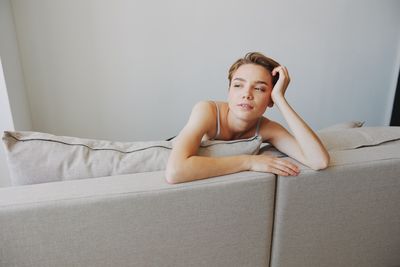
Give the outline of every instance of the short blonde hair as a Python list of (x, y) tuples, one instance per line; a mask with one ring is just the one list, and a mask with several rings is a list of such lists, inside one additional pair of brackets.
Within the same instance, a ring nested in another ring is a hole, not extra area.
[[(245, 64), (254, 64), (259, 65), (263, 67), (272, 75), (272, 73), (273, 69), (281, 65), (276, 61), (270, 58), (265, 56), (261, 53), (257, 52), (248, 52), (244, 57), (237, 60), (230, 68), (228, 74), (229, 86), (231, 85), (231, 81), (234, 73), (239, 67)], [(272, 76), (272, 81), (273, 85), (275, 85), (279, 77), (277, 74), (276, 76)]]

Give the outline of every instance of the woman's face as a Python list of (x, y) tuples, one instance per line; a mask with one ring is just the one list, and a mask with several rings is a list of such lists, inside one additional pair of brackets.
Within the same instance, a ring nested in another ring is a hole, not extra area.
[(273, 103), (271, 99), (272, 83), (272, 76), (265, 68), (259, 65), (251, 64), (246, 64), (239, 67), (233, 74), (229, 90), (228, 101), (230, 110), (238, 117), (246, 120), (259, 118), (263, 115), (267, 107), (272, 105)]

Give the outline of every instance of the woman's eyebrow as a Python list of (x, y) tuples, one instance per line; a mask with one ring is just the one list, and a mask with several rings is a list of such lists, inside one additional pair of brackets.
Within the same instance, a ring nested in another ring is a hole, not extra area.
[(234, 78), (236, 79), (232, 79), (234, 80), (247, 81), (245, 79), (241, 78)]
[[(264, 81), (260, 80), (258, 81), (256, 81), (255, 84), (260, 84), (258, 83), (264, 84), (268, 86), (268, 83)], [(234, 79), (233, 80), (247, 81), (245, 79), (238, 77)]]
[(255, 83), (259, 84), (258, 83), (264, 84), (268, 86), (268, 83), (264, 81), (256, 81)]

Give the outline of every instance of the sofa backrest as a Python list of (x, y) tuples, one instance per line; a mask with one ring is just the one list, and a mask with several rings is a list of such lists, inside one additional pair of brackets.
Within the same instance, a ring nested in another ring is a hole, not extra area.
[(0, 188), (0, 267), (15, 266), (43, 267), (50, 266), (183, 266), (267, 266), (269, 261), (273, 216), (273, 207), (276, 176), (266, 173), (246, 172), (176, 185), (170, 185), (165, 182), (164, 172), (147, 173), (39, 184), (4, 188)]
[(331, 166), (323, 171), (314, 171), (304, 168), (298, 177), (278, 177), (277, 184), (275, 217), (271, 261), (271, 266), (294, 266), (298, 267), (343, 266), (400, 266), (400, 142), (396, 141), (373, 147), (367, 147), (351, 150), (331, 152)]

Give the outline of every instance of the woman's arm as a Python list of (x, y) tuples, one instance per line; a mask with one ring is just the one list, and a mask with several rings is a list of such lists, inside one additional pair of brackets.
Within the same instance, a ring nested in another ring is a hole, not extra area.
[(167, 182), (172, 184), (191, 181), (249, 170), (256, 171), (270, 172), (282, 175), (297, 175), (298, 171), (297, 167), (288, 161), (263, 155), (244, 155), (225, 157), (212, 157), (196, 156), (202, 138), (207, 131), (215, 126), (215, 115), (210, 106), (207, 102), (199, 102), (193, 109), (192, 113), (188, 122), (184, 128), (179, 134), (173, 144), (173, 147), (167, 164), (166, 175)]
[(215, 115), (211, 108), (209, 103), (205, 102), (199, 102), (194, 107), (188, 122), (186, 125), (173, 142), (173, 148), (168, 161), (166, 171), (166, 178), (168, 183), (177, 183), (190, 181), (242, 171), (247, 169), (245, 165), (246, 160), (244, 156), (224, 157), (219, 158), (196, 156), (202, 138), (207, 131), (212, 128), (215, 123)]
[(272, 91), (271, 96), (275, 104), (279, 109), (293, 134), (292, 135), (283, 127), (279, 124), (271, 121), (269, 127), (269, 141), (278, 149), (297, 160), (315, 170), (325, 169), (329, 163), (329, 155), (319, 138), (297, 113), (293, 109), (285, 99), (284, 94), (290, 81), (287, 69), (283, 66), (279, 66), (273, 70), (272, 76), (279, 73), (279, 79)]

